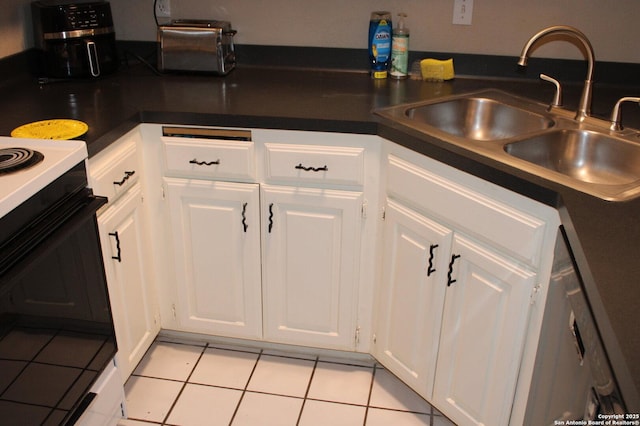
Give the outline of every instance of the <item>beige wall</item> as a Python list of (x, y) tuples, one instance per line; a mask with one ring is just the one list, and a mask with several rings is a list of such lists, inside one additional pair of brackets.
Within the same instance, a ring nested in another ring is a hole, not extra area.
[[(640, 26), (636, 22), (640, 12), (640, 0), (475, 0), (472, 26), (452, 25), (453, 0), (296, 0), (172, 0), (173, 18), (204, 18), (229, 20), (238, 32), (236, 40), (240, 44), (252, 44), (365, 48), (369, 13), (373, 10), (389, 10), (395, 15), (402, 11), (409, 15), (407, 22), (411, 30), (411, 46), (412, 50), (487, 54), (516, 56), (529, 36), (544, 27), (557, 24), (573, 25), (585, 32), (593, 44), (597, 60), (640, 63), (640, 49), (635, 47), (635, 42), (640, 39)], [(125, 40), (155, 40), (155, 27), (152, 12), (153, 0), (111, 0), (116, 28), (117, 38)], [(0, 58), (32, 46), (30, 18), (28, 14), (28, 0), (3, 0), (5, 11), (0, 16)], [(551, 43), (535, 51), (535, 56), (574, 58), (583, 58), (577, 48), (566, 43)]]
[(29, 4), (29, 0), (2, 0), (2, 12), (0, 12), (0, 58), (12, 55), (27, 49), (33, 46), (33, 41), (30, 12)]
[[(407, 22), (411, 30), (411, 45), (412, 50), (490, 54), (516, 56), (530, 35), (547, 26), (559, 24), (573, 25), (585, 32), (593, 44), (597, 60), (640, 63), (640, 49), (630, 49), (628, 44), (640, 40), (640, 26), (637, 22), (640, 12), (640, 0), (475, 0), (472, 26), (452, 25), (453, 0), (267, 0), (172, 0), (173, 18), (212, 18), (231, 21), (237, 31), (238, 44), (253, 44), (366, 48), (369, 13), (374, 10), (390, 10), (395, 15), (402, 11), (409, 15)], [(155, 36), (152, 8), (153, 1), (111, 0), (117, 20), (120, 38), (131, 40), (152, 40)], [(535, 56), (583, 58), (578, 49), (566, 43), (552, 43), (537, 50)]]

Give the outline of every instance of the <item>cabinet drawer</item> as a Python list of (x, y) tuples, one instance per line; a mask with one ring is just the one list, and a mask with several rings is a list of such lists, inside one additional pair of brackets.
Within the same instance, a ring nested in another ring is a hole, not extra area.
[(345, 185), (363, 185), (364, 173), (364, 148), (352, 147), (342, 147), (307, 145), (299, 145), (268, 143), (265, 145), (266, 157), (266, 179), (273, 181), (280, 181), (302, 183), (315, 183)]
[(255, 180), (255, 163), (254, 144), (250, 141), (203, 140), (194, 139), (190, 141), (179, 138), (163, 137), (164, 150), (167, 172), (177, 174), (181, 176), (239, 180)]
[(511, 255), (531, 265), (537, 265), (540, 259), (546, 224), (543, 220), (473, 190), (456, 182), (435, 174), (390, 154), (388, 166), (388, 192), (390, 196), (404, 201), (420, 210), (433, 214), (443, 221), (458, 229), (487, 241), (493, 246), (499, 247)]
[(137, 131), (127, 135), (94, 158), (89, 159), (89, 173), (90, 185), (96, 195), (105, 196), (112, 202), (129, 189), (138, 179), (142, 172), (137, 153), (136, 140)]

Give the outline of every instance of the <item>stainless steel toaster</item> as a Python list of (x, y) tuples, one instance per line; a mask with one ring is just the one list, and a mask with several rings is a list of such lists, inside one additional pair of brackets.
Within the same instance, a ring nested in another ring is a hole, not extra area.
[(160, 71), (179, 71), (212, 73), (224, 75), (235, 68), (236, 63), (233, 37), (237, 32), (231, 29), (231, 22), (210, 20), (173, 20), (171, 24), (158, 26), (158, 67)]

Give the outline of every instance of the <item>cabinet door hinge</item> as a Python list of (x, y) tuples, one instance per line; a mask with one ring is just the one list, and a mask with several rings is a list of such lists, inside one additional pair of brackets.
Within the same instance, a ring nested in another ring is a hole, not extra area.
[(539, 294), (540, 290), (540, 285), (537, 285), (533, 287), (530, 297), (530, 305), (532, 305), (536, 303), (537, 295)]
[(366, 219), (367, 215), (367, 200), (365, 200), (362, 202), (361, 209), (361, 217), (364, 219)]
[(360, 326), (357, 326), (355, 330), (355, 343), (357, 346), (360, 342)]
[(172, 304), (171, 308), (172, 310), (172, 314), (174, 319), (177, 319), (177, 315), (176, 308), (175, 304)]
[(386, 208), (383, 206), (382, 208), (381, 217), (383, 221), (386, 219)]

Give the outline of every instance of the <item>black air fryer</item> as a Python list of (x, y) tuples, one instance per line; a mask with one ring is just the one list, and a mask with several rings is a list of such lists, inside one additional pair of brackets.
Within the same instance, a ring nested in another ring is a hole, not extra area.
[(42, 51), (42, 66), (46, 77), (63, 78), (84, 77), (93, 78), (114, 72), (118, 65), (114, 31), (110, 5), (107, 1), (95, 0), (39, 0), (31, 3), (33, 19), (35, 45)]

